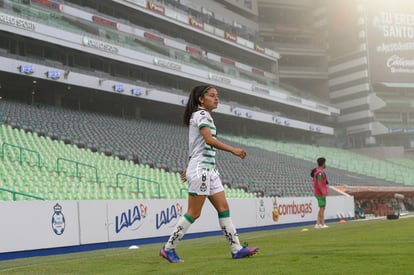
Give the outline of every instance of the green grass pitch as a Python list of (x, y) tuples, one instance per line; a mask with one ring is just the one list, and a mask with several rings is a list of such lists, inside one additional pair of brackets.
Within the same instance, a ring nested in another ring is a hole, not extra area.
[[(310, 226), (245, 233), (240, 236), (241, 241), (248, 241), (251, 246), (258, 245), (261, 249), (254, 257), (236, 260), (231, 259), (228, 245), (223, 236), (207, 237), (182, 241), (177, 249), (177, 253), (186, 262), (179, 264), (171, 264), (159, 256), (159, 250), (162, 244), (143, 245), (134, 250), (126, 248), (106, 249), (87, 252), (69, 254), (0, 261), (0, 273), (5, 274), (413, 274), (414, 222), (413, 217), (395, 220), (350, 221), (343, 224), (335, 223), (330, 223), (328, 229), (315, 229)], [(308, 228), (310, 231), (302, 232), (302, 228)]]

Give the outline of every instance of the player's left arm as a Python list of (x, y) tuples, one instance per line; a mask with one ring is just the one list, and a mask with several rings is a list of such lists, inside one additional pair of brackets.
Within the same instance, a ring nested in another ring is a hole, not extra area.
[(204, 139), (206, 143), (207, 144), (217, 149), (229, 152), (236, 156), (237, 156), (243, 159), (246, 157), (246, 153), (244, 149), (238, 148), (233, 147), (222, 142), (217, 139), (213, 138), (210, 128), (209, 129), (207, 126), (200, 128), (200, 132)]

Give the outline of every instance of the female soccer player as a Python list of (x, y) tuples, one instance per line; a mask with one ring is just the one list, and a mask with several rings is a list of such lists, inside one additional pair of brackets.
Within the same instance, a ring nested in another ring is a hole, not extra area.
[(204, 203), (207, 197), (218, 213), (219, 223), (225, 237), (230, 245), (232, 258), (237, 259), (254, 255), (258, 251), (258, 247), (249, 248), (241, 245), (237, 233), (230, 216), (229, 206), (225, 196), (224, 189), (216, 168), (215, 157), (217, 149), (227, 151), (243, 159), (246, 157), (246, 152), (242, 149), (233, 147), (223, 143), (216, 139), (216, 128), (210, 113), (218, 106), (219, 98), (217, 90), (213, 86), (205, 85), (201, 85), (193, 88), (190, 94), (184, 115), (184, 123), (189, 126), (189, 162), (186, 171), (183, 172), (182, 179), (188, 181), (189, 187), (188, 208), (187, 213), (181, 217), (167, 242), (160, 251), (160, 255), (172, 263), (178, 263), (183, 262), (176, 253), (175, 248), (177, 244), (183, 237), (192, 224), (200, 215)]

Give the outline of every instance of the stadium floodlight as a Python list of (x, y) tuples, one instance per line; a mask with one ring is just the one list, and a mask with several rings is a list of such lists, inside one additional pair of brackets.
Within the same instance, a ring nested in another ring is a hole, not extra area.
[(18, 68), (20, 72), (21, 73), (30, 74), (34, 73), (34, 70), (32, 65), (20, 65)]
[(61, 73), (58, 71), (47, 71), (46, 73), (46, 77), (50, 79), (56, 80), (60, 78)]
[(135, 96), (139, 96), (142, 95), (143, 89), (141, 88), (134, 88), (131, 90), (131, 94)]
[(124, 91), (124, 86), (121, 84), (116, 84), (114, 85), (113, 86), (113, 90), (116, 92), (120, 92), (120, 93)]
[(241, 110), (237, 109), (234, 109), (234, 114), (238, 116), (241, 116), (242, 114)]
[(275, 123), (280, 124), (282, 124), (282, 119), (278, 117), (277, 117), (274, 119)]

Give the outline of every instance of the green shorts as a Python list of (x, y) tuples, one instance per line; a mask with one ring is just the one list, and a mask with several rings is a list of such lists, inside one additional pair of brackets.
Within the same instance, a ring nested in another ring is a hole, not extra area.
[(315, 195), (316, 198), (318, 202), (318, 206), (321, 207), (325, 207), (326, 205), (326, 197), (322, 197), (322, 196)]

